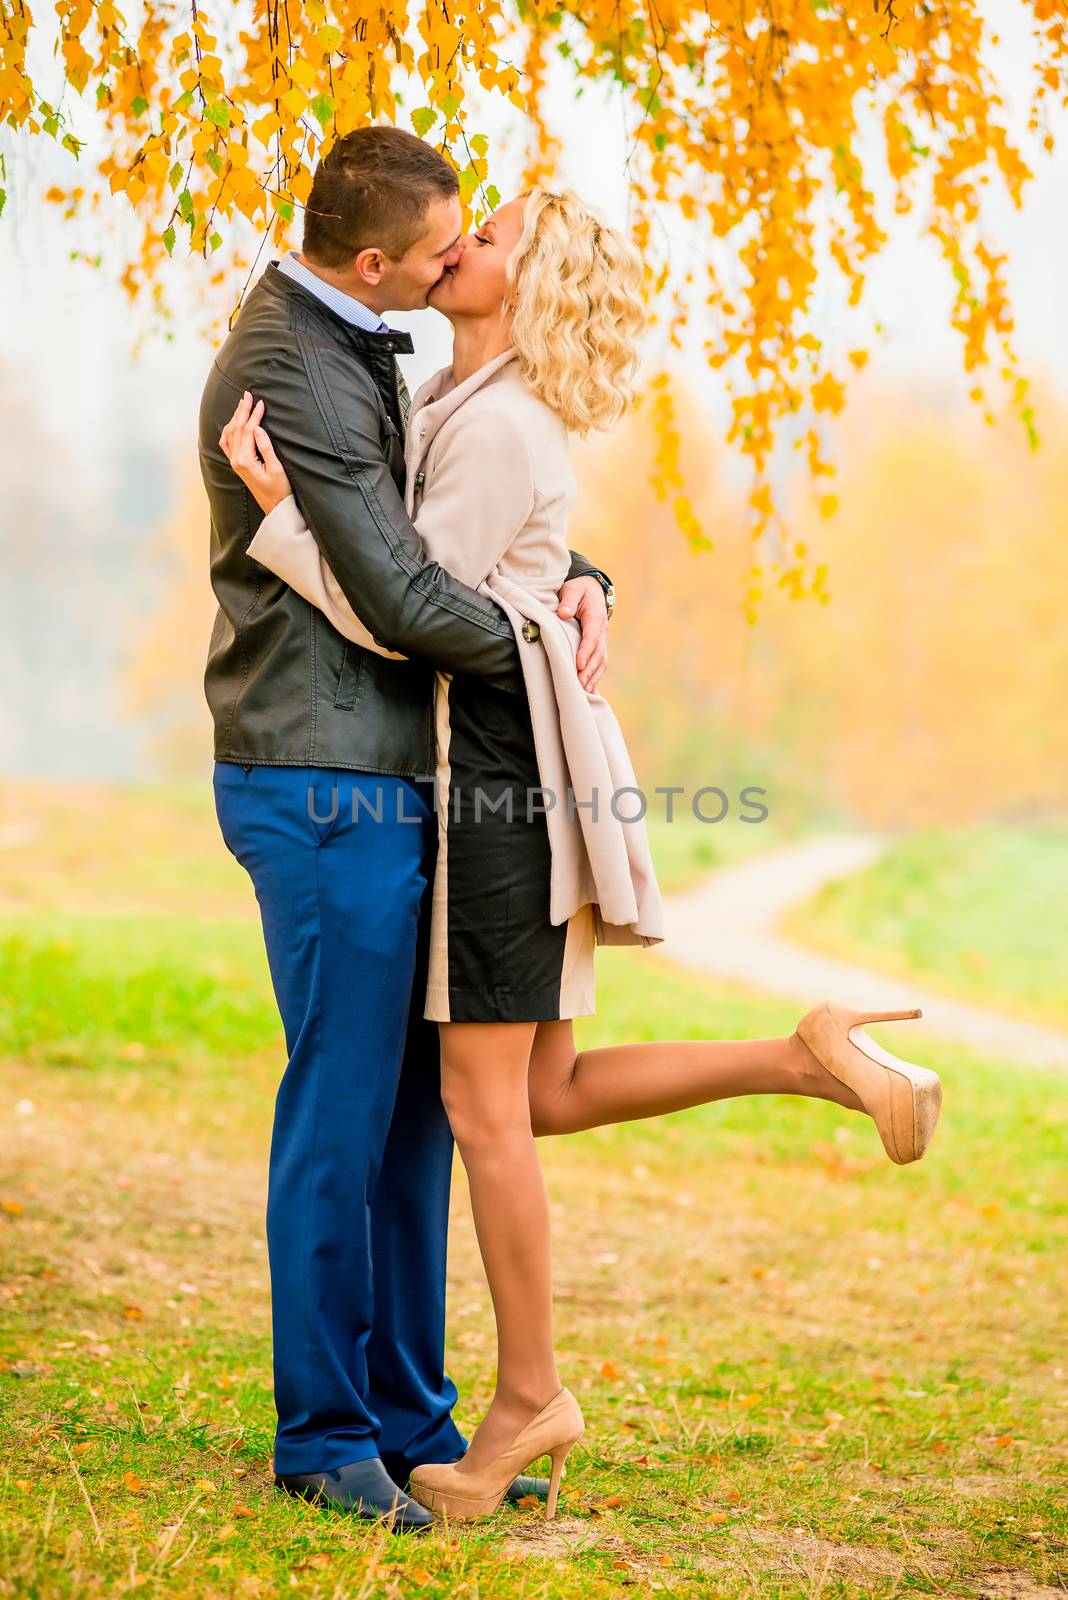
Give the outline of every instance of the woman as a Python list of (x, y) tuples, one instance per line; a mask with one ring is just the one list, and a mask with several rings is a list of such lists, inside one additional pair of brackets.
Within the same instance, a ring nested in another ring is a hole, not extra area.
[[(901, 1164), (922, 1157), (938, 1120), (942, 1090), (936, 1074), (893, 1057), (863, 1033), (862, 1022), (920, 1016), (919, 1009), (863, 1014), (825, 1003), (810, 1009), (787, 1039), (643, 1043), (575, 1053), (571, 1018), (594, 1011), (593, 958), (596, 943), (653, 944), (663, 938), (660, 901), (642, 823), (621, 821), (610, 804), (612, 793), (635, 783), (618, 725), (602, 696), (584, 691), (574, 671), (579, 629), (556, 616), (557, 591), (569, 567), (564, 531), (576, 488), (567, 451), (568, 433), (612, 426), (631, 401), (641, 317), (641, 261), (625, 237), (601, 223), (573, 192), (534, 187), (497, 210), (428, 297), (454, 326), (453, 360), (413, 397), (406, 447), (409, 513), (436, 561), (501, 602), (518, 636), (526, 697), (438, 672), (436, 690), (439, 847), (433, 887), (430, 976), (424, 1015), (440, 1023), (442, 1096), (469, 1180), (475, 1225), (493, 1301), (498, 1338), (496, 1393), (462, 1460), (416, 1468), (409, 1492), (429, 1508), (463, 1519), (492, 1513), (515, 1474), (546, 1453), (553, 1459), (546, 1515), (553, 1516), (564, 1458), (584, 1427), (577, 1402), (560, 1381), (553, 1347), (549, 1213), (534, 1137), (655, 1115), (746, 1093), (800, 1093), (871, 1114), (890, 1158)], [(245, 395), (220, 443), (265, 513), (248, 551), (321, 609), (342, 634), (389, 655), (362, 625), (321, 557), (262, 424), (263, 407)], [(546, 813), (527, 801), (542, 788), (556, 796)], [(597, 816), (585, 805), (598, 792)]]

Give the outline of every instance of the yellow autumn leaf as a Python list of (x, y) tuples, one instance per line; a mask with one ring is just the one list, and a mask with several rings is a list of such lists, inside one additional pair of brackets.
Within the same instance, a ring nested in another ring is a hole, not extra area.
[(297, 118), (301, 116), (309, 104), (309, 97), (298, 87), (294, 86), (281, 97), (280, 103), (289, 113), (292, 118)]
[(811, 388), (811, 400), (817, 410), (840, 411), (844, 403), (845, 393), (843, 386), (831, 374), (827, 373)]
[(288, 71), (293, 82), (306, 90), (311, 91), (317, 82), (318, 70), (311, 62), (305, 59), (299, 58), (288, 63)]
[(252, 124), (251, 130), (256, 139), (262, 144), (267, 145), (282, 125), (282, 120), (275, 111), (272, 110)]

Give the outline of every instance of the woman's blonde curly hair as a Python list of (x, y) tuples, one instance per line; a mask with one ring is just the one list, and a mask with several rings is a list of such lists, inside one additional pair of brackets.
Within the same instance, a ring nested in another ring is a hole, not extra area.
[(637, 342), (647, 320), (639, 292), (644, 270), (637, 250), (621, 232), (601, 222), (574, 190), (534, 186), (520, 196), (527, 199), (523, 232), (507, 263), (508, 303), (514, 307), (512, 337), (523, 376), (533, 391), (559, 415), (569, 430), (581, 434), (613, 426), (636, 397), (632, 379), (639, 361)]

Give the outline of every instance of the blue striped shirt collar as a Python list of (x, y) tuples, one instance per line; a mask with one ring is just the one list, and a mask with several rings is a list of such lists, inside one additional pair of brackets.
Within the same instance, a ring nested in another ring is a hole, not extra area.
[(390, 331), (385, 321), (375, 312), (356, 299), (324, 281), (299, 261), (295, 250), (289, 250), (277, 263), (278, 269), (318, 299), (347, 323), (368, 332), (377, 333)]

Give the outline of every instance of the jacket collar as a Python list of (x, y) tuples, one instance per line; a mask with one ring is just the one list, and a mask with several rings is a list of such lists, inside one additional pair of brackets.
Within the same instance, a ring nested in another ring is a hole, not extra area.
[(414, 346), (411, 335), (405, 330), (389, 328), (386, 332), (370, 332), (347, 322), (321, 300), (280, 270), (274, 262), (270, 262), (259, 280), (266, 291), (297, 302), (323, 319), (354, 348), (363, 354), (373, 355), (385, 352), (390, 355), (414, 352)]
[(476, 391), (517, 360), (518, 352), (513, 345), (478, 369), (457, 386), (454, 382), (451, 365), (441, 369), (421, 386), (412, 400), (408, 426), (408, 437), (413, 440), (416, 455), (424, 453), (443, 423)]

